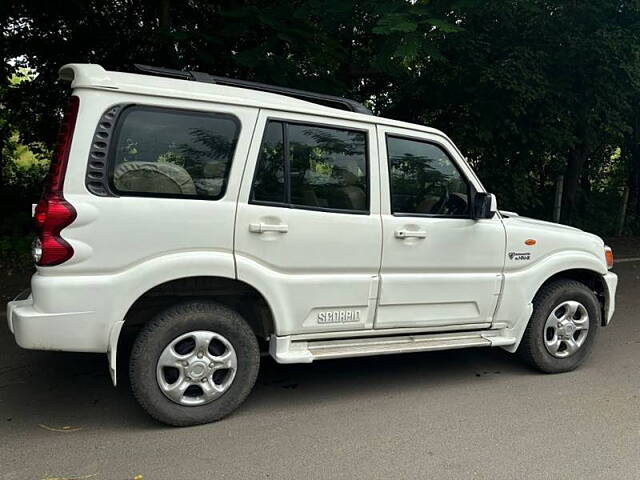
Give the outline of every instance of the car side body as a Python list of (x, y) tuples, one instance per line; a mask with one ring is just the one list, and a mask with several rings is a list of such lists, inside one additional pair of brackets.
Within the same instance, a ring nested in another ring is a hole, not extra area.
[[(443, 132), (422, 126), (328, 107), (290, 97), (243, 88), (153, 76), (106, 71), (98, 65), (72, 64), (60, 68), (60, 79), (70, 82), (79, 106), (64, 179), (64, 199), (75, 209), (76, 217), (60, 234), (73, 250), (71, 258), (56, 266), (39, 266), (31, 281), (31, 292), (8, 304), (8, 324), (21, 348), (106, 353), (115, 384), (119, 341), (123, 327), (137, 327), (176, 298), (207, 297), (240, 311), (258, 337), (268, 342), (270, 355), (279, 363), (302, 363), (327, 358), (494, 345), (516, 352), (532, 314), (534, 299), (542, 287), (557, 278), (575, 279), (592, 289), (600, 303), (602, 325), (609, 324), (615, 308), (616, 275), (609, 272), (602, 239), (577, 229), (498, 211), (494, 203), (487, 218), (473, 218), (473, 197), (487, 192), (456, 146)], [(114, 156), (138, 153), (126, 130), (149, 128), (145, 135), (168, 135), (153, 123), (160, 114), (177, 129), (192, 122), (221, 129), (220, 138), (204, 138), (201, 145), (226, 149), (230, 161), (202, 166), (212, 172), (211, 178), (175, 180), (183, 173), (182, 159), (169, 155), (152, 168), (137, 160), (114, 160)], [(411, 159), (433, 154), (448, 177), (455, 177), (459, 191), (410, 199)], [(264, 180), (266, 184), (285, 177), (274, 192), (259, 193), (258, 168), (283, 149), (284, 170)], [(126, 185), (144, 185), (143, 177), (164, 175), (181, 184), (177, 194), (137, 192)], [(338, 153), (336, 163), (328, 166), (301, 157), (324, 150)], [(266, 154), (270, 134), (276, 141)]]

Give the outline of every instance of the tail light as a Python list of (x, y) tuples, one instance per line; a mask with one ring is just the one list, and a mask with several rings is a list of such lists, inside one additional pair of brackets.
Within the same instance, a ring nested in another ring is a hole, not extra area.
[(63, 198), (63, 185), (75, 126), (79, 107), (79, 100), (78, 96), (72, 96), (65, 112), (58, 136), (55, 150), (48, 175), (45, 180), (43, 195), (36, 207), (34, 214), (37, 238), (33, 248), (34, 259), (39, 266), (52, 266), (60, 264), (71, 258), (74, 252), (70, 244), (63, 239), (60, 234), (61, 230), (73, 222), (76, 217), (76, 209)]
[(607, 246), (604, 247), (605, 258), (608, 270), (609, 268), (610, 270), (613, 266), (614, 260), (613, 253), (611, 247)]

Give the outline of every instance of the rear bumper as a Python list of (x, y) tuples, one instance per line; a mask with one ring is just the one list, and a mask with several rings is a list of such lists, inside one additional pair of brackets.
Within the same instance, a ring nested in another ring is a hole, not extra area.
[(608, 325), (610, 322), (615, 310), (615, 295), (617, 287), (618, 282), (618, 278), (616, 274), (611, 272), (606, 273), (603, 277), (605, 287), (604, 291), (605, 297), (604, 312), (604, 316), (603, 321), (604, 325)]
[(105, 351), (100, 344), (91, 338), (87, 338), (87, 326), (92, 324), (92, 312), (41, 313), (35, 308), (33, 302), (33, 298), (30, 294), (26, 299), (17, 299), (8, 303), (7, 308), (7, 317), (9, 329), (14, 335), (17, 344), (26, 349), (76, 351)]
[(36, 273), (31, 279), (32, 291), (26, 291), (7, 304), (7, 320), (9, 329), (13, 334), (18, 345), (26, 349), (86, 352), (104, 352), (108, 351), (109, 331), (112, 322), (107, 314), (108, 310), (98, 304), (96, 300), (100, 298), (99, 289), (85, 280), (84, 284), (75, 277), (45, 277)]
[(33, 304), (32, 303), (31, 289), (27, 289), (22, 292), (17, 296), (16, 296), (12, 302), (8, 302), (6, 311), (7, 317), (8, 327), (11, 333), (15, 335), (13, 324), (13, 318), (15, 310), (22, 306)]

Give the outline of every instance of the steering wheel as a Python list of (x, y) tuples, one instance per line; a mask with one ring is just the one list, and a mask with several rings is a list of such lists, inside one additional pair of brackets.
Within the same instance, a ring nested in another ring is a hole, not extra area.
[(448, 186), (444, 184), (444, 192), (443, 194), (433, 207), (432, 212), (434, 214), (444, 214), (450, 197), (449, 192)]

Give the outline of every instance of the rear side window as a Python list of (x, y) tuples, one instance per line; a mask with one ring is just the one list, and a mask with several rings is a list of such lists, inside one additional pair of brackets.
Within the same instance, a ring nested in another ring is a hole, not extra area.
[(119, 194), (126, 195), (220, 199), (224, 194), (239, 132), (239, 122), (232, 115), (163, 109), (151, 107), (134, 106), (125, 109), (120, 116), (110, 154), (110, 185)]
[(261, 147), (259, 159), (253, 186), (252, 198), (256, 201), (270, 203), (285, 203), (287, 199), (285, 184), (284, 138), (284, 125), (279, 122), (269, 122), (266, 127)]
[(306, 124), (269, 121), (266, 127), (256, 170), (251, 199), (253, 203), (273, 204), (297, 208), (364, 213), (368, 212), (369, 206), (368, 181), (367, 134), (362, 131)]

